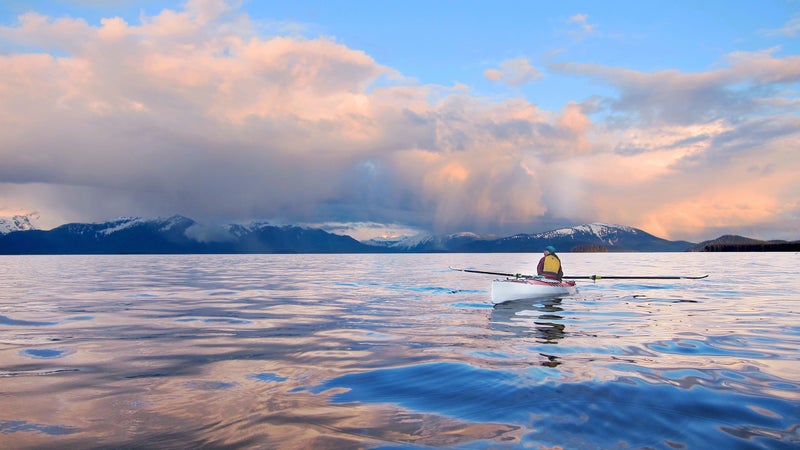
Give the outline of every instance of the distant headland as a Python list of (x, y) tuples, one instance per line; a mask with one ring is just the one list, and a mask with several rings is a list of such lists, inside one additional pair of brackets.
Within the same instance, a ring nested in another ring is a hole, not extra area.
[(707, 241), (701, 242), (689, 248), (688, 251), (715, 252), (785, 252), (800, 251), (800, 241), (793, 241), (775, 240), (765, 241), (734, 235), (725, 235), (716, 239)]

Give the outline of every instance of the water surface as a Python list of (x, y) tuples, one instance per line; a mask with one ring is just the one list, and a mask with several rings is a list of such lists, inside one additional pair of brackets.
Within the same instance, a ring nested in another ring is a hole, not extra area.
[(488, 297), (492, 276), (454, 272), (448, 266), (517, 273), (534, 272), (539, 254), (359, 255), (12, 256), (0, 256), (0, 448), (8, 448), (540, 448), (589, 449), (800, 448), (800, 383), (797, 254), (669, 254), (562, 254), (566, 273), (574, 275), (711, 275), (705, 280), (608, 280), (581, 282), (577, 296), (491, 305)]

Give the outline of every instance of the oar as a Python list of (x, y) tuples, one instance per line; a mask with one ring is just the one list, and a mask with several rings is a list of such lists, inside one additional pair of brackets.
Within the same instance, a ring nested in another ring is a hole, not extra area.
[(516, 274), (496, 272), (483, 271), (468, 269), (449, 267), (449, 269), (453, 270), (466, 272), (473, 273), (485, 274), (503, 276), (517, 278), (535, 278), (536, 276), (522, 274), (516, 273)]
[[(701, 279), (706, 278), (710, 275), (696, 276), (611, 276), (589, 275), (587, 276), (563, 276), (564, 279), (587, 279), (591, 280), (608, 279)], [(474, 273), (494, 275), (504, 276), (518, 278), (535, 278), (535, 276), (530, 275), (505, 273), (474, 270), (449, 267), (452, 270)]]
[(588, 276), (565, 276), (562, 278), (569, 279), (588, 279), (592, 280), (607, 279), (701, 279), (706, 278), (710, 275), (696, 276), (611, 276), (592, 275)]

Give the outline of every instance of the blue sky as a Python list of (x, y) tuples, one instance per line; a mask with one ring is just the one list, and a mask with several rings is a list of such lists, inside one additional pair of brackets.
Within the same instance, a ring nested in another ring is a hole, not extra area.
[[(604, 2), (442, 1), (411, 2), (35, 1), (9, 1), (0, 5), (0, 54), (11, 68), (2, 74), (25, 89), (0, 97), (0, 111), (18, 118), (20, 127), (1, 135), (0, 216), (36, 211), (43, 227), (75, 220), (104, 220), (120, 215), (186, 215), (207, 222), (262, 220), (338, 225), (355, 232), (475, 231), (485, 233), (537, 232), (559, 226), (598, 221), (636, 226), (663, 237), (702, 240), (728, 232), (763, 238), (798, 238), (799, 160), (792, 148), (798, 143), (798, 105), (800, 1), (733, 2), (723, 1)], [(57, 102), (36, 98), (39, 82)], [(298, 193), (291, 202), (276, 193), (285, 190)], [(57, 126), (38, 124), (33, 117), (46, 117)]]

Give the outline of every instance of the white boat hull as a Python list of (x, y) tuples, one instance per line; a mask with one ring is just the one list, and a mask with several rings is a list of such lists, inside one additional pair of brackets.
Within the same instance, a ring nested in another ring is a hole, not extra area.
[(577, 290), (574, 281), (563, 281), (551, 280), (543, 278), (527, 278), (517, 279), (507, 278), (509, 279), (495, 280), (492, 283), (491, 298), (494, 304), (510, 301), (535, 298), (565, 296), (574, 294)]

